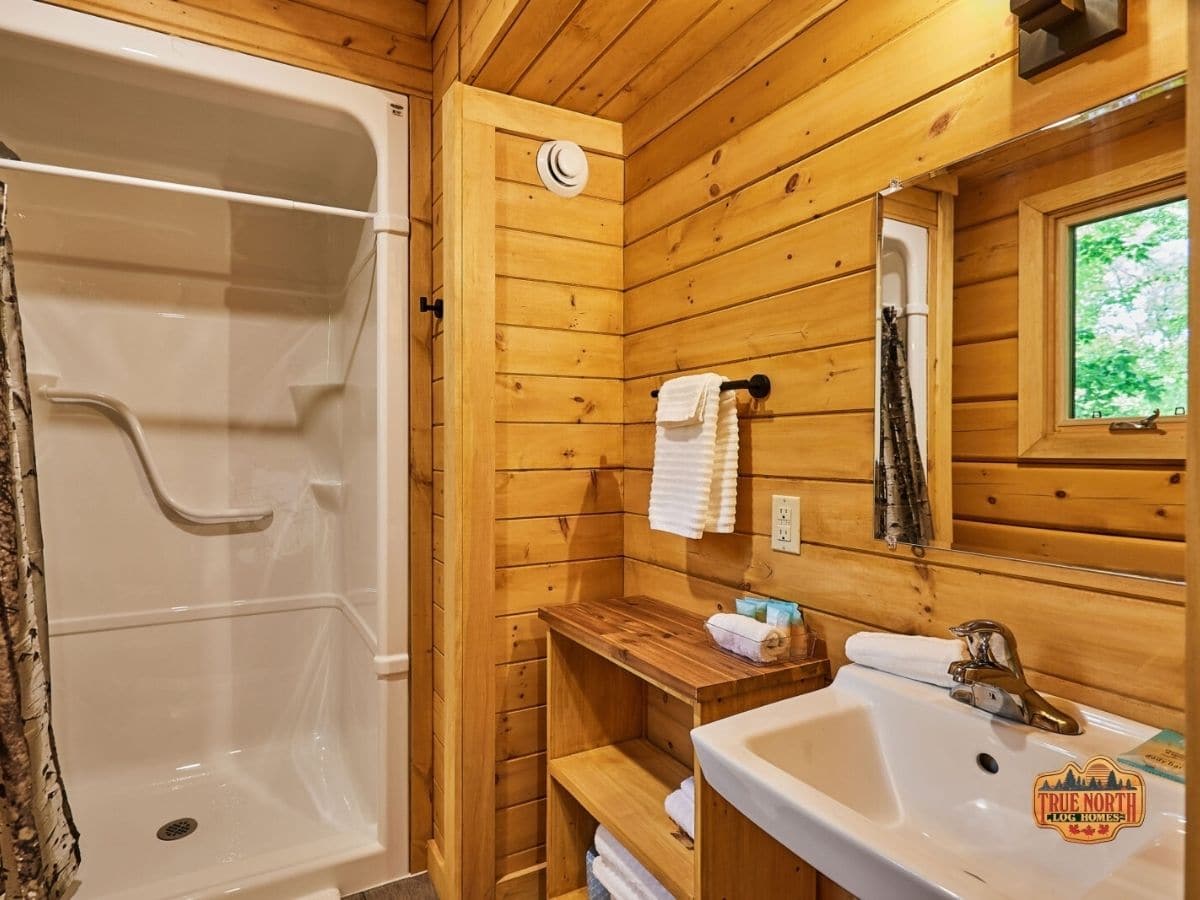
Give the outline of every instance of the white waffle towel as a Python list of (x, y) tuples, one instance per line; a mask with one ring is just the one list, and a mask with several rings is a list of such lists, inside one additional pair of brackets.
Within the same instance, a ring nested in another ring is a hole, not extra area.
[(714, 372), (702, 375), (685, 376), (667, 381), (660, 390), (656, 417), (656, 440), (649, 509), (650, 528), (693, 539), (699, 539), (704, 532), (731, 533), (735, 524), (739, 438), (735, 393), (719, 391), (724, 378)]

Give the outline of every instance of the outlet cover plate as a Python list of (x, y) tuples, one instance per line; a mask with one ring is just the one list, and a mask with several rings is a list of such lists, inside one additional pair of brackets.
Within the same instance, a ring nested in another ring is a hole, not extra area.
[(773, 495), (772, 501), (771, 545), (773, 550), (795, 554), (800, 554), (801, 537), (800, 504), (799, 498), (794, 496)]

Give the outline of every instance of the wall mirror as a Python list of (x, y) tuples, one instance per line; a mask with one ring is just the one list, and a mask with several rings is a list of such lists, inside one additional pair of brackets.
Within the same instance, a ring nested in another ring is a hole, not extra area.
[(1187, 220), (1183, 83), (1178, 79), (1106, 105), (880, 193), (874, 536), (890, 543), (935, 547), (1180, 581), (1184, 571), (1184, 430), (1187, 413)]

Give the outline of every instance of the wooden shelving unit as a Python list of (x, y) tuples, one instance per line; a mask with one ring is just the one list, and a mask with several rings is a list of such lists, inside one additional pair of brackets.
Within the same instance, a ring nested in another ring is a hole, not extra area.
[[(644, 596), (543, 608), (539, 613), (550, 629), (547, 676), (548, 698), (547, 894), (554, 899), (586, 897), (585, 855), (602, 823), (678, 899), (742, 896), (803, 898), (817, 896), (814, 871), (738, 813), (704, 782), (687, 738), (668, 740), (652, 726), (652, 694), (689, 712), (692, 727), (825, 685), (830, 667), (826, 658), (757, 666), (719, 650), (709, 643), (701, 617)], [(689, 774), (696, 777), (695, 835), (692, 841), (665, 815), (664, 800)]]

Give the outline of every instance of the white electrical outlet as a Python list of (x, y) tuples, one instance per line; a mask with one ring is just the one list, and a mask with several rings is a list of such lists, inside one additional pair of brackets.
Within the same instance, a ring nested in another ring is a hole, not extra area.
[(800, 503), (797, 496), (772, 495), (772, 520), (771, 543), (772, 549), (795, 554), (800, 554), (801, 536)]

